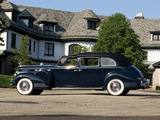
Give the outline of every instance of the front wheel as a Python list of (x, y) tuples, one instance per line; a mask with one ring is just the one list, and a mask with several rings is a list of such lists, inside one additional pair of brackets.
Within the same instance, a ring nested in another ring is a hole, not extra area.
[(17, 84), (17, 90), (20, 94), (25, 95), (31, 95), (34, 89), (34, 88), (33, 84), (31, 80), (27, 78), (23, 78), (19, 80)]
[(32, 95), (40, 95), (43, 91), (43, 89), (34, 89), (32, 93)]
[(108, 92), (112, 95), (118, 96), (119, 95), (124, 95), (128, 93), (129, 91), (130, 90), (126, 90), (123, 82), (119, 79), (112, 79), (112, 81), (111, 79), (107, 85), (107, 88)]

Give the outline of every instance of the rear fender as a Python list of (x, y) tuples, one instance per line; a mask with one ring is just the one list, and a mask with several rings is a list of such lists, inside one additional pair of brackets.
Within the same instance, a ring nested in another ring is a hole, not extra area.
[(104, 83), (104, 89), (107, 89), (107, 84), (108, 84), (110, 80), (115, 79), (119, 79), (124, 83), (125, 89), (135, 89), (139, 88), (137, 81), (137, 78), (133, 77), (130, 76), (124, 73), (109, 73), (105, 76)]

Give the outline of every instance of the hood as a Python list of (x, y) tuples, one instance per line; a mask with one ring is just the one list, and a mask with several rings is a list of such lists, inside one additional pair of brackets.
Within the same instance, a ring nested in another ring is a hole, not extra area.
[(46, 69), (55, 67), (55, 65), (22, 65), (18, 67), (19, 70), (28, 69)]

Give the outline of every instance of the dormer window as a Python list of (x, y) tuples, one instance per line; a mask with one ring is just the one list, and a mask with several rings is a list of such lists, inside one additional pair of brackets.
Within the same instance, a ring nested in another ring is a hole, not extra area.
[(16, 22), (17, 22), (17, 14), (13, 12), (12, 16), (12, 20)]
[(26, 10), (24, 10), (18, 15), (19, 17), (28, 27), (33, 28), (33, 23), (36, 19), (33, 15)]
[(56, 32), (56, 29), (57, 23), (53, 22), (49, 22), (43, 21), (41, 22), (39, 22), (40, 28), (41, 26), (42, 31), (51, 32)]
[(156, 41), (160, 41), (160, 32), (151, 32), (151, 40)]
[(20, 12), (18, 8), (15, 4), (12, 3), (7, 0), (0, 0), (4, 2), (2, 2), (0, 7), (2, 8), (3, 12), (5, 12), (5, 13), (12, 21), (17, 22), (17, 17)]
[(153, 34), (153, 40), (158, 40), (159, 42), (160, 38), (160, 34)]
[(96, 22), (94, 21), (89, 20), (87, 21), (88, 23), (88, 29), (90, 29), (95, 30), (96, 28)]
[(83, 19), (86, 19), (87, 21), (87, 29), (94, 30), (96, 30), (100, 22), (100, 19), (92, 10), (88, 9), (83, 12), (85, 12), (85, 16), (84, 14)]
[(44, 27), (44, 31), (52, 32), (56, 32), (56, 25), (46, 25), (45, 23)]
[(31, 28), (33, 28), (33, 21), (31, 20), (29, 20), (29, 25), (27, 25)]

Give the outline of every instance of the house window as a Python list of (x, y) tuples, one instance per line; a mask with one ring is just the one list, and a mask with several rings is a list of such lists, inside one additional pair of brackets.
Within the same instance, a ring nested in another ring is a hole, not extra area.
[(154, 33), (156, 34), (152, 34), (152, 40), (154, 40), (159, 41), (160, 39), (160, 33)]
[(95, 30), (96, 28), (96, 23), (97, 22), (88, 20), (88, 29), (90, 29)]
[(44, 55), (53, 56), (54, 56), (54, 43), (45, 43), (45, 50)]
[(56, 25), (44, 25), (44, 31), (52, 32), (56, 32)]
[(17, 15), (18, 14), (14, 13), (12, 15), (12, 20), (16, 22), (17, 22)]
[(29, 27), (32, 28), (33, 28), (33, 21), (31, 20), (29, 20)]
[(11, 40), (11, 48), (16, 48), (16, 34), (12, 33)]
[(33, 46), (33, 50), (35, 53), (36, 49), (36, 42), (34, 40)]
[(29, 41), (29, 52), (31, 52), (31, 48), (32, 44), (31, 38)]

